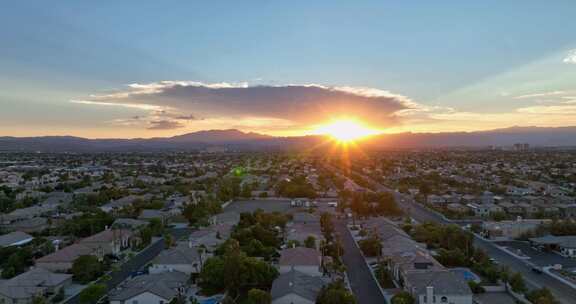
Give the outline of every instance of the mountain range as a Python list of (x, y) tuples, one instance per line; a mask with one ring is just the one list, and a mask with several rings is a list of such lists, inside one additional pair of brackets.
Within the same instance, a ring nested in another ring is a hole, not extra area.
[[(309, 148), (313, 146), (317, 146), (326, 141), (326, 136), (309, 136), (277, 137), (250, 132), (249, 133), (234, 129), (226, 130), (211, 130), (201, 131), (170, 137), (157, 138), (113, 139), (91, 139), (69, 136), (15, 137), (0, 137), (0, 151), (7, 152), (111, 152), (200, 150), (215, 146), (227, 148), (231, 150), (268, 150)], [(368, 148), (375, 149), (439, 148), (452, 147), (464, 147), (479, 148), (491, 146), (511, 146), (517, 143), (526, 143), (534, 147), (576, 147), (576, 127), (512, 127), (487, 131), (465, 132), (415, 133), (381, 134), (362, 140), (359, 144)]]

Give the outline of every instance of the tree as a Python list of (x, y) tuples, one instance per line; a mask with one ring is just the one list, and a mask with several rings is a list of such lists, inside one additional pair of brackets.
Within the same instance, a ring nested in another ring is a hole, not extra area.
[(510, 279), (509, 283), (513, 291), (517, 293), (522, 293), (526, 291), (526, 288), (524, 280), (521, 274), (519, 273), (515, 273)]
[(286, 243), (286, 247), (289, 248), (301, 247), (300, 246), (300, 242), (297, 240), (288, 240)]
[(401, 291), (392, 297), (391, 302), (391, 304), (414, 304), (415, 302), (415, 300), (413, 296), (409, 293), (405, 291)]
[(372, 257), (379, 256), (381, 252), (382, 248), (382, 244), (379, 238), (376, 234), (374, 234), (367, 238), (359, 241), (359, 246), (365, 256)]
[(32, 300), (32, 304), (46, 304), (47, 302), (46, 303), (46, 298), (45, 298), (41, 296), (34, 296)]
[(102, 284), (93, 284), (83, 289), (79, 296), (79, 300), (80, 304), (93, 304), (97, 303), (99, 299), (103, 297), (106, 294), (107, 290), (106, 286)]
[(316, 302), (318, 304), (356, 304), (356, 301), (353, 295), (346, 288), (342, 280), (338, 280), (323, 287), (320, 291), (317, 297)]
[(24, 272), (32, 263), (32, 256), (31, 251), (27, 248), (7, 247), (9, 248), (2, 248), (0, 251), (0, 264), (3, 268), (1, 277), (5, 279), (11, 278), (19, 274)]
[(271, 296), (269, 293), (259, 289), (250, 289), (248, 292), (248, 303), (253, 304), (270, 304), (271, 302)]
[(224, 268), (224, 260), (220, 257), (211, 257), (205, 261), (200, 274), (200, 282), (199, 284), (203, 291), (209, 294), (213, 294), (221, 291), (225, 289), (224, 280), (225, 275)]
[(311, 235), (307, 237), (304, 242), (304, 246), (308, 248), (316, 248), (316, 238), (313, 236)]
[(278, 271), (271, 265), (257, 258), (249, 257), (240, 250), (239, 243), (232, 239), (226, 242), (223, 255), (210, 258), (206, 261), (200, 275), (200, 285), (205, 292), (212, 293), (218, 292), (226, 290), (233, 296), (237, 295), (242, 288), (249, 286), (269, 286), (278, 275)]
[(468, 284), (471, 290), (474, 294), (478, 294), (486, 292), (485, 291), (485, 289), (478, 283), (474, 281), (469, 281)]
[(527, 298), (528, 300), (534, 304), (557, 304), (559, 303), (554, 297), (548, 288), (541, 288), (541, 289), (537, 289), (532, 291), (528, 293)]
[(64, 300), (65, 299), (65, 295), (64, 288), (62, 287), (60, 288), (59, 288), (57, 293), (56, 294), (52, 299), (52, 303), (58, 303)]
[(77, 258), (74, 262), (72, 266), (72, 271), (74, 279), (79, 282), (83, 284), (87, 283), (92, 281), (103, 274), (103, 266), (96, 256), (88, 255), (84, 255)]

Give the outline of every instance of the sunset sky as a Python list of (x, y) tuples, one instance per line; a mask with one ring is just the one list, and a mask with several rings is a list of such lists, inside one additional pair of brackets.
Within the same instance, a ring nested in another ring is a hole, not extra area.
[(153, 1), (134, 1), (15, 1), (0, 5), (0, 136), (73, 135), (93, 138), (170, 136), (199, 130), (232, 128), (274, 135), (313, 134), (333, 120), (351, 119), (379, 132), (425, 132), (482, 130), (514, 126), (576, 126), (576, 39), (574, 21), (576, 1), (487, 0), (481, 1)]

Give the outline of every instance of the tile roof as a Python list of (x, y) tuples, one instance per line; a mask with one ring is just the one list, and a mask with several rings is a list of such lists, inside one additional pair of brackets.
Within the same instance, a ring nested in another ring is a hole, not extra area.
[(321, 278), (307, 275), (303, 273), (293, 270), (291, 271), (281, 275), (272, 283), (271, 295), (273, 300), (277, 299), (289, 294), (296, 294), (301, 297), (309, 300), (315, 302), (317, 296), (321, 289), (326, 284)]
[(189, 278), (189, 276), (184, 273), (177, 271), (138, 276), (131, 280), (125, 282), (117, 288), (109, 292), (109, 299), (112, 301), (125, 301), (145, 292), (149, 292), (169, 301), (178, 295), (178, 289), (185, 286)]
[(426, 287), (434, 287), (434, 294), (449, 295), (473, 295), (466, 281), (455, 274), (447, 270), (436, 270), (438, 271), (412, 272), (407, 274), (407, 281), (409, 283), (413, 293), (418, 295), (422, 294), (426, 294)]
[(28, 241), (33, 239), (34, 238), (30, 235), (24, 232), (18, 231), (17, 231), (6, 234), (0, 236), (0, 247), (5, 247), (15, 245), (19, 245), (19, 244), (28, 242)]
[(279, 262), (279, 265), (283, 266), (287, 265), (302, 266), (304, 265), (309, 266), (320, 266), (321, 262), (321, 254), (318, 250), (310, 248), (302, 247), (295, 247), (282, 250)]

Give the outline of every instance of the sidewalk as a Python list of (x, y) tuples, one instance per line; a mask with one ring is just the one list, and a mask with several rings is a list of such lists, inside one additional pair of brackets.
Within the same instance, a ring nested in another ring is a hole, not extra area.
[(567, 279), (566, 279), (560, 275), (557, 274), (551, 271), (552, 267), (550, 266), (546, 267), (543, 267), (542, 269), (544, 273), (553, 277), (567, 285), (571, 287), (572, 288), (576, 289), (576, 284)]

